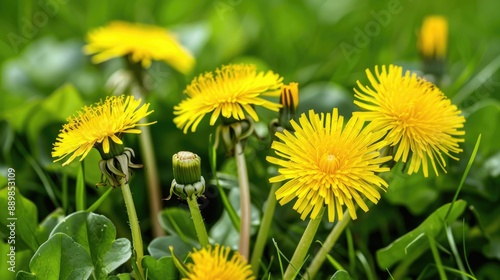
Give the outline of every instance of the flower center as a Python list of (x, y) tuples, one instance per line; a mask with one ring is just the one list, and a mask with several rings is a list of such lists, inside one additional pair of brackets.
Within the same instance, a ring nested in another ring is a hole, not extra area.
[(326, 174), (329, 175), (335, 174), (339, 167), (339, 161), (337, 157), (333, 154), (329, 153), (322, 155), (320, 159), (319, 166), (320, 170)]

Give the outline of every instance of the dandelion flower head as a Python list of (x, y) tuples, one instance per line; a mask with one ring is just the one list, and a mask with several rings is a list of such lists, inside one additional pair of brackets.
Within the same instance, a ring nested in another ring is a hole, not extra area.
[(154, 111), (148, 111), (149, 104), (141, 104), (141, 99), (136, 100), (133, 96), (112, 96), (91, 106), (86, 106), (75, 116), (68, 118), (68, 122), (61, 129), (53, 148), (52, 157), (57, 158), (55, 162), (70, 156), (62, 165), (66, 165), (73, 161), (76, 157), (81, 156), (80, 161), (84, 159), (93, 147), (102, 147), (103, 153), (110, 153), (110, 141), (118, 144), (123, 144), (121, 138), (124, 133), (140, 134), (141, 130), (135, 127), (153, 124), (152, 123), (142, 124), (137, 123), (142, 119)]
[(256, 278), (252, 275), (252, 271), (250, 266), (244, 258), (238, 252), (234, 252), (230, 258), (230, 248), (216, 244), (215, 247), (210, 246), (194, 252), (190, 254), (193, 263), (186, 264), (188, 272), (187, 277), (183, 278), (183, 280), (207, 280), (211, 279), (230, 280), (250, 280)]
[(433, 84), (407, 71), (403, 74), (402, 67), (391, 65), (388, 67), (382, 66), (381, 70), (375, 66), (375, 76), (368, 68), (366, 72), (372, 87), (362, 85), (359, 81), (357, 82), (359, 89), (354, 89), (356, 99), (354, 103), (366, 111), (353, 113), (372, 122), (374, 129), (388, 131), (384, 139), (392, 146), (395, 146), (394, 160), (405, 162), (409, 161), (408, 174), (418, 172), (421, 166), (425, 177), (427, 177), (429, 164), (438, 176), (438, 164), (445, 173), (446, 161), (444, 155), (459, 160), (450, 153), (458, 153), (462, 151), (458, 144), (464, 141), (462, 137), (465, 133), (462, 129), (466, 119), (460, 115), (461, 111)]
[(119, 21), (115, 21), (106, 26), (98, 28), (88, 33), (87, 38), (88, 43), (84, 48), (85, 54), (95, 54), (92, 58), (93, 63), (100, 63), (116, 57), (129, 55), (132, 62), (136, 63), (140, 62), (144, 68), (149, 68), (153, 60), (166, 62), (181, 73), (188, 73), (194, 66), (195, 60), (191, 53), (185, 49), (169, 31), (160, 27), (142, 24), (137, 24)]
[(211, 113), (210, 121), (210, 125), (214, 125), (220, 115), (225, 118), (233, 118), (237, 120), (245, 119), (245, 113), (257, 122), (259, 118), (253, 106), (260, 106), (274, 111), (278, 111), (281, 105), (266, 99), (262, 96), (279, 96), (283, 78), (271, 71), (263, 72), (265, 71), (257, 72), (256, 65), (236, 64), (229, 64), (216, 69), (215, 73), (209, 72), (200, 75), (193, 80), (187, 87), (184, 92), (189, 97), (173, 108), (176, 116), (174, 120), (175, 125), (182, 130), (186, 134), (190, 126), (193, 133), (205, 115)]
[(291, 121), (294, 132), (285, 131), (276, 133), (277, 140), (271, 145), (278, 157), (268, 156), (268, 161), (279, 166), (278, 175), (270, 179), (271, 183), (286, 181), (276, 192), (276, 197), (282, 206), (296, 198), (293, 208), (305, 219), (308, 215), (312, 219), (316, 218), (323, 206), (327, 205), (328, 220), (332, 223), (337, 215), (339, 220), (343, 220), (343, 209), (345, 204), (353, 220), (357, 218), (356, 214), (355, 203), (366, 212), (368, 208), (362, 197), (366, 197), (375, 204), (380, 198), (379, 189), (385, 190), (388, 186), (386, 182), (376, 174), (383, 172), (388, 172), (389, 168), (380, 166), (392, 158), (390, 156), (380, 157), (380, 149), (386, 145), (386, 141), (380, 141), (384, 134), (384, 131), (374, 131), (368, 126), (363, 128), (364, 122), (361, 118), (352, 117), (344, 127), (344, 118), (338, 114), (336, 107), (331, 113), (319, 115), (310, 110), (308, 116), (303, 113), (297, 122)]

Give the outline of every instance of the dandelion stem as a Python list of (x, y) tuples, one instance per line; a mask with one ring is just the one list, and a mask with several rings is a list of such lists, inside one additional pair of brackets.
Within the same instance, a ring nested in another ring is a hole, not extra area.
[(141, 232), (133, 199), (129, 185), (126, 183), (123, 177), (120, 182), (121, 182), (121, 188), (125, 203), (129, 220), (131, 231), (133, 247), (135, 251), (136, 255), (136, 264), (142, 279), (145, 279), (144, 274), (141, 262), (144, 255), (143, 250), (143, 246)]
[(333, 247), (340, 236), (346, 227), (352, 219), (347, 210), (345, 210), (342, 220), (338, 221), (330, 233), (327, 237), (323, 245), (319, 251), (313, 259), (307, 270), (305, 277), (307, 279), (314, 279), (321, 266), (326, 258), (327, 255)]
[(277, 202), (275, 195), (276, 190), (278, 189), (281, 184), (277, 183), (273, 183), (267, 200), (267, 204), (263, 212), (263, 215), (260, 227), (258, 232), (257, 237), (252, 254), (251, 261), (251, 266), (255, 276), (257, 276), (259, 271), (259, 263), (268, 237), (269, 231)]
[(188, 204), (192, 217), (195, 228), (196, 233), (198, 237), (199, 242), (202, 248), (207, 247), (205, 246), (209, 245), (209, 241), (202, 215), (201, 215), (199, 207), (196, 196), (192, 196), (187, 198)]
[[(153, 143), (150, 130), (148, 126), (142, 126), (141, 129), (142, 133), (140, 135), (140, 146), (145, 167), (148, 198), (153, 236), (158, 237), (164, 235), (164, 232), (156, 215), (161, 211), (161, 200), (162, 196), (160, 186), (155, 154), (153, 148)], [(148, 92), (144, 84), (144, 70), (139, 63), (132, 63), (130, 58), (125, 58), (127, 65), (138, 85), (138, 90), (134, 91), (134, 96), (137, 98), (144, 98), (148, 96)], [(147, 117), (145, 117), (138, 122), (141, 124), (149, 123)]]
[[(158, 237), (164, 235), (164, 232), (159, 222), (157, 215), (161, 210), (161, 201), (162, 195), (160, 189), (158, 171), (156, 165), (156, 160), (152, 142), (150, 130), (149, 126), (141, 126), (142, 133), (140, 135), (140, 146), (145, 167), (147, 187), (148, 187), (148, 198), (150, 209), (150, 217), (152, 226), (153, 236)], [(148, 123), (147, 117), (138, 122), (141, 123)]]
[(315, 219), (311, 219), (303, 234), (288, 266), (285, 272), (284, 279), (294, 279), (301, 267), (308, 252), (318, 228), (321, 223), (324, 212), (324, 206), (318, 215)]
[(250, 199), (249, 184), (247, 170), (246, 166), (245, 157), (243, 150), (241, 141), (237, 141), (235, 145), (235, 155), (237, 166), (238, 176), (240, 191), (240, 206), (241, 212), (240, 231), (239, 252), (244, 258), (248, 260), (249, 256), (250, 230), (251, 215), (250, 214)]

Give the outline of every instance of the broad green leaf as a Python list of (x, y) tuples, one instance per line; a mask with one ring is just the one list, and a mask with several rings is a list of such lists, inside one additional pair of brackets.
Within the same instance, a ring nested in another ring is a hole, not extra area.
[(347, 271), (342, 270), (338, 270), (330, 279), (331, 280), (350, 280), (352, 279)]
[[(194, 245), (198, 244), (196, 232), (192, 221), (190, 212), (184, 209), (180, 208), (165, 208), (160, 214), (160, 223), (163, 228), (170, 234), (179, 236), (185, 243), (189, 243)], [(164, 249), (168, 251), (168, 248)]]
[(105, 254), (102, 261), (104, 265), (104, 270), (106, 274), (107, 274), (113, 271), (128, 260), (131, 256), (132, 249), (131, 244), (129, 240), (125, 238), (120, 238), (115, 240), (112, 244), (110, 248)]
[(90, 254), (95, 269), (94, 273), (97, 279), (105, 279), (109, 273), (128, 260), (131, 256), (131, 246), (129, 241), (123, 238), (116, 240), (116, 229), (112, 222), (105, 216), (87, 212), (76, 212), (66, 217), (60, 224), (58, 224), (52, 232), (51, 235), (61, 232), (66, 234), (73, 238), (78, 243)]
[(445, 216), (450, 207), (451, 203), (445, 204), (428, 216), (427, 219), (416, 228), (396, 240), (386, 247), (381, 249), (376, 252), (376, 256), (379, 267), (383, 269), (388, 268), (419, 249), (423, 248), (427, 249), (430, 248), (425, 235), (435, 238), (440, 233), (441, 233), (446, 223), (449, 224), (460, 216), (463, 212), (467, 203), (462, 200), (457, 200), (446, 221), (444, 219)]
[(105, 279), (110, 280), (130, 280), (134, 279), (129, 275), (131, 274), (127, 274), (123, 273), (123, 274), (114, 275), (110, 276), (107, 278)]
[(178, 272), (171, 257), (163, 257), (157, 260), (151, 256), (145, 256), (142, 260), (142, 264), (146, 272), (148, 279), (155, 280), (174, 280), (178, 279)]
[(165, 236), (156, 238), (150, 243), (148, 247), (148, 251), (153, 258), (159, 259), (166, 256), (170, 257), (171, 255), (169, 248), (171, 245), (174, 249), (174, 252), (178, 257), (182, 259), (193, 249), (192, 245), (184, 242), (180, 237), (176, 236)]
[(38, 224), (37, 209), (35, 204), (28, 199), (22, 196), (18, 188), (10, 189), (7, 187), (0, 190), (0, 205), (7, 208), (0, 211), (0, 231), (6, 238), (8, 241), (10, 236), (15, 236), (16, 247), (18, 251), (24, 248), (28, 248), (35, 252), (41, 243), (36, 238), (36, 229)]
[(21, 272), (17, 275), (17, 279), (38, 279), (42, 280), (77, 279), (87, 279), (91, 274), (93, 270), (92, 262), (90, 256), (84, 248), (67, 235), (63, 233), (56, 233), (50, 237), (48, 241), (42, 244), (33, 257), (29, 265), (31, 273)]
[(29, 262), (33, 255), (32, 251), (28, 249), (22, 250), (18, 250), (14, 244), (10, 244), (0, 241), (0, 261), (2, 269), (0, 269), (0, 279), (5, 280), (15, 279), (17, 272), (21, 270), (29, 270)]

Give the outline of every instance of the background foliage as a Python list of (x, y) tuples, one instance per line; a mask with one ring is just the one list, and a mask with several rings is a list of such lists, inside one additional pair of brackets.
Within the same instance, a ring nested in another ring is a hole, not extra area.
[[(334, 1), (230, 0), (208, 1), (71, 1), (67, 0), (25, 1), (2, 1), (0, 12), (0, 54), (2, 79), (0, 84), (1, 186), (7, 185), (7, 167), (15, 168), (18, 192), (27, 198), (26, 217), (37, 231), (36, 240), (27, 237), (18, 251), (17, 268), (28, 271), (33, 249), (46, 240), (57, 222), (75, 211), (75, 188), (78, 163), (65, 168), (51, 160), (50, 152), (59, 130), (67, 118), (83, 106), (105, 98), (113, 90), (107, 81), (123, 64), (120, 58), (94, 66), (82, 52), (86, 32), (114, 20), (121, 20), (159, 25), (175, 31), (183, 44), (195, 54), (197, 61), (193, 74), (185, 77), (157, 61), (148, 71), (150, 95), (147, 100), (155, 111), (150, 118), (159, 122), (151, 127), (163, 193), (166, 198), (172, 177), (171, 155), (181, 150), (188, 150), (208, 159), (208, 135), (214, 131), (205, 119), (195, 134), (184, 134), (173, 125), (173, 107), (183, 98), (182, 91), (195, 75), (232, 62), (251, 62), (282, 74), (286, 82), (297, 81), (300, 85), (300, 111), (314, 110), (328, 112), (335, 106), (346, 117), (354, 110), (352, 89), (358, 79), (366, 83), (364, 71), (377, 65), (394, 63), (416, 71), (422, 66), (416, 49), (417, 33), (424, 16), (440, 13), (448, 18), (450, 30), (446, 77), (442, 89), (462, 110), (467, 119), (465, 141), (460, 161), (449, 161), (448, 174), (424, 179), (421, 174), (410, 177), (393, 172), (391, 186), (378, 205), (352, 223), (330, 255), (355, 279), (389, 278), (389, 272), (413, 278), (420, 276), (431, 279), (437, 277), (431, 252), (427, 250), (417, 254), (411, 251), (400, 260), (382, 266), (375, 253), (417, 227), (441, 206), (451, 201), (479, 135), (483, 137), (476, 158), (459, 197), (467, 205), (451, 226), (463, 262), (467, 260), (477, 279), (497, 279), (500, 275), (500, 143), (500, 52), (500, 20), (497, 0), (457, 1)], [(265, 160), (270, 142), (253, 139), (248, 143), (247, 152), (256, 226), (259, 214), (270, 187), (268, 181), (271, 170)], [(224, 214), (216, 187), (210, 186), (200, 206), (214, 240), (231, 245), (237, 242), (229, 220)], [(290, 206), (278, 207), (271, 234), (285, 256), (291, 256), (305, 225)], [(120, 194), (117, 190), (95, 211), (111, 220), (116, 228), (116, 241), (124, 237), (130, 239), (124, 205)], [(143, 170), (134, 173), (131, 185), (146, 245), (152, 241)], [(84, 163), (88, 206), (104, 191), (94, 188), (100, 177), (97, 166), (98, 153), (93, 151)], [(237, 200), (234, 162), (219, 150), (218, 165), (221, 181), (233, 200)], [(185, 222), (181, 214), (171, 214), (177, 207), (186, 208), (185, 203), (171, 200), (163, 204), (166, 209), (160, 216), (168, 232), (189, 243), (194, 231), (178, 232), (171, 224), (171, 216)], [(444, 266), (458, 267), (443, 231), (436, 236)], [(275, 246), (269, 241), (264, 258), (275, 278), (280, 277)], [(263, 118), (258, 128), (265, 140), (267, 122), (276, 115), (262, 111)], [(316, 237), (322, 241), (333, 225), (325, 222)], [(6, 261), (6, 240), (0, 244), (2, 268)], [(336, 270), (331, 264), (324, 264), (323, 275), (332, 275)], [(204, 177), (213, 179), (208, 161), (204, 159)], [(166, 254), (152, 245), (151, 256), (158, 258)], [(0, 279), (13, 279), (13, 274), (2, 269)], [(137, 137), (127, 139), (128, 146), (137, 147)], [(7, 233), (2, 215), (1, 227), (3, 236)], [(312, 255), (320, 245), (316, 242), (311, 250)], [(64, 240), (64, 232), (56, 235)]]

